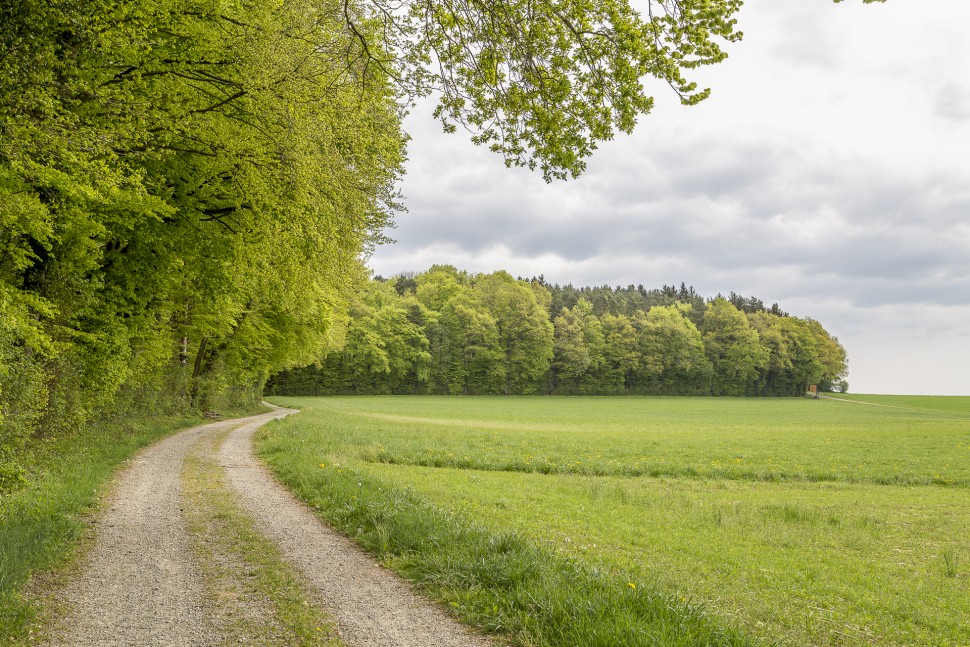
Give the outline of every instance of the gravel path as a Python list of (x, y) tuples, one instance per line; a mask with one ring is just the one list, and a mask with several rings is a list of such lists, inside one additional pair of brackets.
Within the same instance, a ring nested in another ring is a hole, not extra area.
[(52, 644), (57, 646), (130, 645), (211, 645), (218, 641), (205, 612), (201, 578), (190, 558), (189, 537), (181, 514), (180, 475), (183, 459), (190, 446), (205, 433), (215, 433), (240, 424), (236, 421), (225, 421), (194, 428), (162, 440), (138, 454), (128, 469), (119, 475), (105, 513), (96, 523), (96, 540), (79, 578), (61, 595), (72, 611), (54, 630)]
[(348, 540), (330, 530), (272, 478), (251, 454), (252, 432), (270, 420), (288, 415), (294, 410), (279, 409), (251, 418), (218, 422), (186, 430), (157, 443), (138, 454), (129, 467), (118, 476), (105, 512), (96, 524), (96, 539), (78, 578), (60, 593), (68, 612), (51, 631), (51, 646), (204, 646), (222, 644), (224, 639), (211, 617), (212, 601), (205, 598), (202, 576), (193, 559), (182, 509), (184, 503), (178, 487), (182, 465), (189, 448), (202, 438), (234, 428), (217, 456), (243, 509), (254, 518), (260, 531), (280, 546), (285, 559), (304, 575), (310, 587), (315, 588), (336, 620), (343, 641), (352, 647), (398, 646), (403, 647), (482, 647), (493, 644), (461, 625), (437, 607), (415, 596), (401, 579), (378, 566)]
[(350, 541), (322, 524), (308, 508), (277, 483), (254, 457), (251, 450), (251, 436), (261, 424), (251, 422), (232, 433), (222, 447), (219, 458), (227, 473), (227, 481), (237, 494), (241, 505), (256, 521), (260, 531), (280, 546), (288, 561), (300, 570), (325, 601), (336, 620), (341, 638), (354, 647), (484, 647), (493, 643), (462, 626), (436, 606), (416, 596), (400, 578), (376, 564)]

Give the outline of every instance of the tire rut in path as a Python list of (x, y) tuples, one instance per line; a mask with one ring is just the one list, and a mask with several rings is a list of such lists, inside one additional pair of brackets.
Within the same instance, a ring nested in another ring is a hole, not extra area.
[(82, 566), (80, 577), (67, 586), (60, 596), (69, 608), (68, 614), (53, 628), (51, 644), (57, 647), (79, 646), (182, 645), (191, 647), (217, 644), (218, 638), (206, 612), (201, 577), (191, 558), (189, 536), (181, 511), (180, 475), (184, 457), (194, 442), (207, 433), (216, 433), (251, 421), (266, 421), (281, 414), (275, 412), (247, 419), (222, 421), (189, 429), (162, 440), (139, 452), (117, 478), (105, 511), (95, 523), (96, 539)]
[(337, 623), (342, 640), (355, 647), (485, 647), (494, 643), (457, 622), (443, 610), (413, 593), (408, 585), (397, 576), (379, 566), (348, 539), (338, 534), (322, 523), (309, 509), (275, 481), (252, 454), (251, 437), (260, 424), (253, 421), (232, 432), (220, 450), (219, 460), (227, 471), (227, 483), (237, 493), (240, 505), (255, 521), (260, 531), (279, 545), (286, 559), (301, 572), (326, 602)]

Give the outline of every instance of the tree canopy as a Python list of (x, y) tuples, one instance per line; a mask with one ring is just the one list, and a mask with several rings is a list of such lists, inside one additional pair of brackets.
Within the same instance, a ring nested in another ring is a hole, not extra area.
[[(817, 321), (778, 314), (779, 308), (752, 307), (761, 300), (741, 298), (751, 311), (743, 311), (722, 296), (706, 300), (691, 289), (576, 288), (549, 285), (539, 279), (514, 279), (506, 273), (471, 274), (449, 266), (434, 266), (424, 273), (368, 282), (352, 308), (349, 332), (344, 346), (333, 350), (313, 366), (284, 371), (269, 380), (270, 393), (303, 395), (400, 393), (471, 394), (604, 394), (798, 396), (815, 383), (823, 390), (846, 390), (847, 361), (844, 348)], [(629, 293), (639, 295), (644, 305), (631, 307), (622, 298), (606, 299), (605, 294), (620, 297)], [(577, 292), (582, 295), (572, 306), (562, 306), (563, 299)], [(587, 295), (601, 302), (599, 310)]]
[(98, 411), (123, 409), (125, 402), (164, 409), (207, 408), (236, 392), (258, 392), (269, 372), (313, 361), (342, 337), (347, 295), (364, 278), (360, 254), (381, 240), (394, 208), (394, 188), (405, 152), (395, 88), (385, 73), (362, 62), (358, 38), (348, 30), (339, 7), (302, 0), (282, 2), (54, 2), (23, 0), (5, 8), (0, 28), (0, 362), (2, 374), (0, 462), (28, 435), (75, 427)]

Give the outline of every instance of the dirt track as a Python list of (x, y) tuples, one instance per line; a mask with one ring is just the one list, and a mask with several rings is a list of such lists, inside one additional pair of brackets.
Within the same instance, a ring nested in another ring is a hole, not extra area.
[(185, 521), (179, 476), (189, 449), (209, 446), (199, 441), (233, 429), (215, 457), (226, 471), (226, 479), (244, 511), (252, 517), (260, 531), (279, 546), (286, 562), (293, 566), (335, 619), (340, 636), (347, 645), (363, 647), (487, 646), (492, 643), (456, 622), (441, 609), (413, 594), (403, 581), (377, 565), (350, 542), (329, 529), (278, 484), (253, 457), (250, 447), (252, 433), (266, 422), (296, 412), (280, 408), (260, 416), (199, 426), (162, 440), (137, 455), (129, 467), (119, 475), (110, 500), (96, 526), (96, 538), (80, 576), (61, 593), (67, 612), (52, 630), (52, 646), (143, 645), (220, 645), (227, 639), (212, 620), (214, 599), (207, 599), (202, 573), (193, 555)]

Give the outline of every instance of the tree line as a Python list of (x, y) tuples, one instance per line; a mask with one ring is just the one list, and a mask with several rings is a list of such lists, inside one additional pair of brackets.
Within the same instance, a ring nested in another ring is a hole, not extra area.
[(625, 394), (747, 396), (793, 396), (803, 394), (811, 383), (823, 390), (846, 390), (847, 357), (843, 346), (814, 319), (793, 317), (774, 306), (735, 294), (705, 299), (686, 286), (647, 290), (643, 286), (580, 288), (547, 284), (542, 277), (518, 280), (505, 272), (473, 274), (440, 264), (423, 273), (371, 280), (352, 300), (341, 347), (326, 354), (317, 365), (284, 371), (270, 378), (266, 391), (275, 394), (306, 395), (335, 394)]

